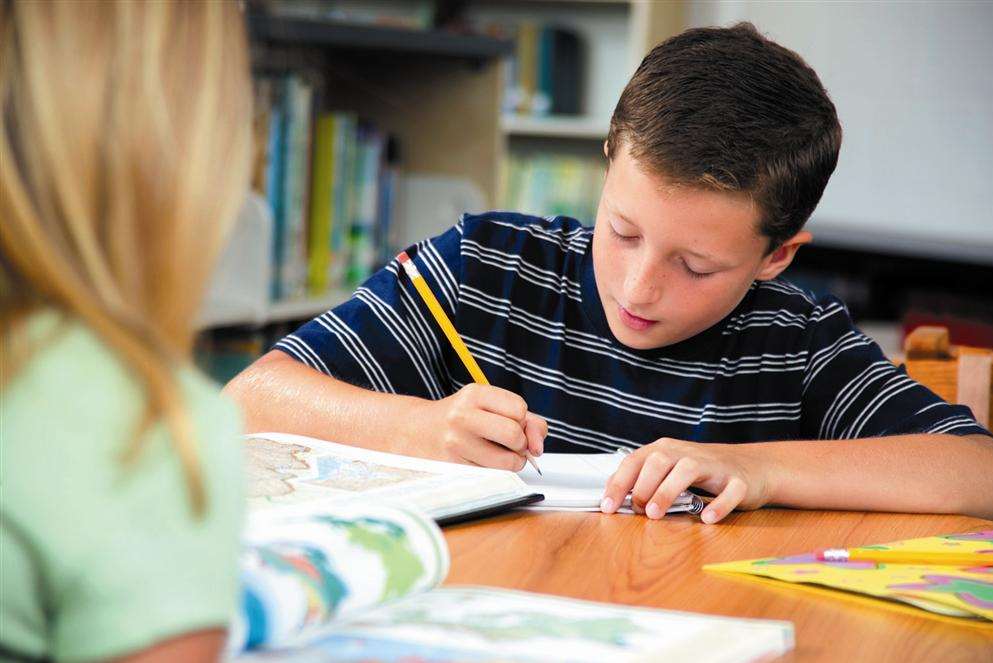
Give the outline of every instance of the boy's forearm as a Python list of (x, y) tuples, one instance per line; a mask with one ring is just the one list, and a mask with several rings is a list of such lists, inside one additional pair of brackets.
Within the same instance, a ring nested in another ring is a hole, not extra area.
[(384, 394), (354, 386), (318, 372), (277, 351), (271, 351), (224, 386), (224, 392), (236, 401), (242, 409), (246, 433), (270, 431), (304, 435), (382, 451), (404, 452), (404, 421), (409, 421), (420, 400), (413, 397)]
[(770, 470), (769, 503), (800, 508), (938, 513), (963, 513), (985, 518), (993, 518), (993, 439), (982, 435), (964, 436), (917, 434), (867, 439), (772, 442), (747, 445)]

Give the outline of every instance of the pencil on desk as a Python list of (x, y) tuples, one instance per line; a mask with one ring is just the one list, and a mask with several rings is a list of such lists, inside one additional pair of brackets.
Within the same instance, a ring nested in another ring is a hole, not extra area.
[[(474, 382), (478, 384), (490, 384), (488, 380), (466, 346), (452, 323), (416, 266), (406, 252), (401, 252), (397, 258), (455, 351), (467, 369)], [(529, 452), (525, 450), (524, 455), (527, 460), (541, 476), (541, 471), (536, 462)]]
[(860, 562), (921, 565), (961, 566), (993, 566), (993, 554), (985, 553), (939, 552), (867, 549), (827, 549), (817, 554), (817, 560), (828, 562)]

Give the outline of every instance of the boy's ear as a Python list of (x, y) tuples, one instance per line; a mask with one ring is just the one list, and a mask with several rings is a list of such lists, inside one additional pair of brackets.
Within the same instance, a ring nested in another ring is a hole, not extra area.
[(756, 280), (769, 280), (775, 278), (790, 265), (799, 248), (803, 245), (811, 242), (813, 238), (811, 232), (802, 231), (787, 240), (770, 254), (764, 258), (756, 276)]
[(603, 144), (603, 148), (604, 156), (609, 159), (609, 151), (608, 142), (606, 139)]

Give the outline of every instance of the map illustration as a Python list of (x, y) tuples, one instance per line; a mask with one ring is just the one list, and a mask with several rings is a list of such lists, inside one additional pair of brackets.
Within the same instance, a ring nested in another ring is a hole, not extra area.
[(429, 472), (390, 466), (328, 454), (319, 454), (309, 447), (303, 445), (276, 441), (256, 436), (245, 441), (248, 498), (277, 498), (287, 496), (295, 492), (303, 485), (349, 492), (359, 492), (381, 488), (432, 476)]

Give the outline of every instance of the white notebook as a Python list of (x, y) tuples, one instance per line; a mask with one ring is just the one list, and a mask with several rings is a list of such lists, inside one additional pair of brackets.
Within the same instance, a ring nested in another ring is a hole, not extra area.
[[(546, 453), (536, 459), (542, 472), (541, 476), (528, 464), (518, 475), (535, 491), (545, 495), (545, 500), (524, 508), (535, 510), (578, 511), (598, 511), (606, 482), (617, 469), (627, 454), (623, 452), (583, 454)], [(685, 491), (673, 503), (667, 513), (679, 513), (684, 512), (699, 513), (705, 505), (701, 498)], [(633, 513), (629, 494), (618, 512)]]

